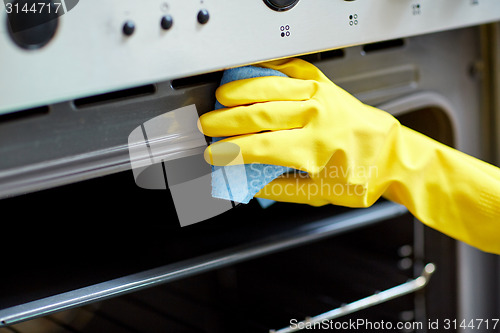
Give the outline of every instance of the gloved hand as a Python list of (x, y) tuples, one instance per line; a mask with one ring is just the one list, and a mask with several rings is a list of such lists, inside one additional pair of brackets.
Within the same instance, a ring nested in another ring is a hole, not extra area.
[(298, 59), (267, 62), (261, 66), (281, 71), (289, 77), (262, 77), (232, 82), (217, 88), (217, 99), (228, 108), (210, 112), (200, 118), (201, 130), (208, 136), (224, 136), (231, 137), (207, 147), (206, 158), (209, 163), (223, 166), (224, 143), (233, 143), (240, 147), (244, 163), (260, 163), (280, 165), (308, 172), (289, 174), (275, 180), (260, 191), (257, 196), (274, 200), (321, 205), (329, 203), (351, 207), (368, 207), (382, 196), (404, 205), (422, 222), (453, 237), (489, 252), (500, 253), (500, 169), (439, 143), (402, 125), (390, 114), (362, 103), (334, 84), (313, 65)]

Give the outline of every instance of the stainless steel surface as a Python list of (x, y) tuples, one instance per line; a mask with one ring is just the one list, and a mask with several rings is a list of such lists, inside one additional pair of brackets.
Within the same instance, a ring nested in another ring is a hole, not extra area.
[(436, 268), (434, 264), (428, 263), (424, 268), (420, 276), (403, 284), (394, 287), (359, 300), (345, 305), (341, 307), (307, 319), (296, 324), (297, 328), (288, 327), (277, 330), (270, 330), (270, 333), (289, 333), (301, 331), (300, 327), (306, 327), (306, 324), (320, 323), (326, 321), (333, 320), (346, 315), (374, 306), (382, 303), (420, 290), (427, 285)]
[[(59, 26), (54, 39), (41, 49), (29, 51), (17, 47), (8, 35), (5, 10), (0, 11), (0, 57), (4, 60), (0, 64), (0, 113), (4, 113), (144, 84), (152, 83), (267, 60), (397, 38), (419, 35), (500, 20), (500, 3), (496, 0), (442, 0), (396, 1), (392, 0), (364, 1), (301, 0), (294, 8), (285, 12), (272, 11), (262, 0), (246, 1), (206, 0), (202, 1), (171, 0), (167, 2), (159, 0), (136, 1), (132, 0), (81, 0), (71, 11), (59, 17)], [(160, 25), (162, 15), (172, 15), (174, 23), (170, 30), (164, 31)], [(205, 24), (197, 23), (197, 13), (204, 8), (210, 13), (210, 20)], [(132, 36), (125, 36), (122, 31), (124, 22), (132, 21), (136, 28)], [(290, 36), (281, 37), (281, 33), (287, 26)]]
[[(145, 122), (168, 111), (195, 104), (200, 114), (213, 110), (214, 91), (218, 84), (217, 75), (207, 81), (202, 80), (196, 85), (173, 88), (170, 81), (156, 83), (151, 94), (92, 104), (81, 108), (72, 101), (49, 105), (49, 113), (24, 117), (22, 112), (16, 113), (20, 118), (0, 119), (0, 155), (9, 157), (0, 159), (0, 197), (10, 196), (106, 175), (130, 168), (127, 139), (132, 131)], [(339, 55), (324, 54), (314, 62), (328, 77), (367, 104), (379, 106), (409, 95), (424, 93), (442, 96), (435, 99), (446, 100), (443, 104), (455, 131), (456, 146), (467, 153), (476, 154), (482, 146), (478, 132), (480, 127), (478, 79), (469, 75), (470, 65), (479, 59), (477, 29), (471, 28), (409, 38), (404, 40), (402, 45), (384, 45), (383, 49), (367, 53), (362, 45), (343, 49)], [(400, 105), (397, 114), (403, 113), (406, 109)], [(416, 96), (412, 103), (418, 104)], [(445, 63), (435, 59), (446, 59)], [(462, 51), (457, 54), (457, 47)]]
[(4, 326), (46, 315), (55, 312), (79, 306), (153, 286), (218, 268), (295, 246), (324, 238), (405, 214), (407, 211), (405, 207), (389, 202), (384, 202), (369, 208), (357, 210), (321, 220), (283, 234), (251, 244), (229, 249), (131, 275), (49, 297), (9, 308), (0, 310), (0, 326)]
[[(460, 304), (457, 317), (468, 322), (480, 318), (486, 318), (493, 319), (498, 317), (497, 304), (497, 299), (491, 295), (497, 294), (498, 283), (497, 270), (498, 255), (485, 253), (464, 243), (458, 243), (459, 264), (458, 268), (459, 286), (458, 296)], [(466, 327), (460, 330), (469, 333), (477, 331), (477, 328)]]

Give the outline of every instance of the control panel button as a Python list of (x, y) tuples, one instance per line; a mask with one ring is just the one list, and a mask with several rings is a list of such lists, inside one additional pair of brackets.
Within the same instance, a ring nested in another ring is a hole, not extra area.
[(134, 22), (133, 22), (129, 20), (124, 23), (122, 30), (123, 34), (127, 36), (131, 36), (135, 31), (135, 26)]
[(300, 0), (264, 0), (265, 4), (272, 9), (278, 11), (285, 11), (290, 9), (295, 6), (298, 2)]
[(206, 24), (209, 20), (210, 16), (208, 11), (205, 9), (203, 9), (198, 12), (197, 19), (200, 24)]
[(63, 9), (56, 5), (50, 0), (42, 0), (34, 2), (29, 0), (15, 0), (10, 2), (7, 8), (7, 21), (8, 31), (11, 38), (19, 47), (30, 50), (38, 49), (46, 45), (54, 36), (58, 27), (58, 17), (63, 14)]
[(173, 20), (172, 16), (168, 15), (166, 15), (162, 17), (161, 22), (161, 26), (163, 30), (169, 30), (173, 25)]

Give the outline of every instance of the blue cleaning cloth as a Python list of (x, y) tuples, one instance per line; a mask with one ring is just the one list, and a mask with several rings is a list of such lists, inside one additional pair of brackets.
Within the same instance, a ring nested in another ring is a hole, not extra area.
[[(247, 204), (262, 188), (273, 180), (292, 169), (286, 167), (266, 164), (244, 164), (244, 173), (241, 172), (242, 168), (237, 165), (222, 167), (212, 166), (212, 196), (218, 198)], [(286, 75), (278, 71), (271, 69), (252, 66), (238, 67), (240, 68), (229, 69), (224, 72), (221, 80), (220, 85), (237, 80), (267, 76), (279, 76), (286, 77)], [(259, 202), (264, 209), (273, 203), (274, 201), (259, 198)], [(215, 105), (215, 109), (225, 108), (222, 104), (216, 101)], [(213, 138), (213, 142), (219, 141), (224, 138)]]

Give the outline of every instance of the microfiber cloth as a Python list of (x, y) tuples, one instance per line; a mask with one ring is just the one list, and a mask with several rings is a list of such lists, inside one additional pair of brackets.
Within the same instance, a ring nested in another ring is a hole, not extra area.
[[(236, 165), (223, 167), (212, 166), (212, 196), (216, 198), (224, 199), (246, 204), (266, 185), (283, 174), (293, 169), (286, 167), (266, 164), (244, 164), (245, 173), (241, 173), (241, 166)], [(237, 80), (267, 76), (277, 76), (286, 77), (286, 75), (278, 71), (271, 69), (252, 66), (241, 67), (225, 70), (221, 80), (220, 85)], [(258, 198), (261, 205), (264, 209), (274, 201)], [(225, 107), (217, 100), (215, 104), (215, 109), (220, 109)], [(224, 138), (213, 138), (213, 142), (219, 141)], [(229, 186), (228, 179), (231, 183)]]

